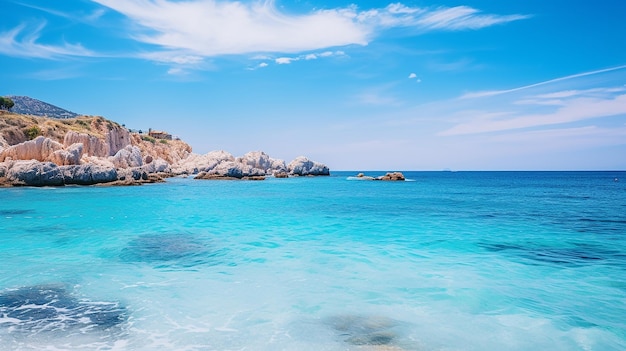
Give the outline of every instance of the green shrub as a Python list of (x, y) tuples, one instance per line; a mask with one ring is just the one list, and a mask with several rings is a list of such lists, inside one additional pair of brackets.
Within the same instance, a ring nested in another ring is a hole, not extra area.
[(168, 144), (168, 141), (164, 139), (162, 139), (161, 138), (160, 143), (164, 144)]
[(41, 129), (37, 126), (36, 125), (25, 129), (24, 132), (24, 133), (28, 139), (28, 140), (32, 140), (41, 135), (42, 135)]
[(150, 142), (154, 144), (155, 142), (156, 144), (156, 139), (152, 137), (148, 136), (142, 136), (141, 138), (142, 140)]

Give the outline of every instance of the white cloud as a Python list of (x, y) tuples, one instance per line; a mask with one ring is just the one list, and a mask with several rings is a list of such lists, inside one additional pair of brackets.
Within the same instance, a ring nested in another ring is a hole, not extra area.
[(231, 1), (201, 0), (192, 0), (183, 2), (139, 0), (93, 0), (128, 17), (144, 30), (131, 33), (134, 39), (147, 43), (172, 49), (185, 50), (198, 55), (207, 56), (261, 52), (276, 52), (289, 53), (305, 51), (322, 47), (340, 46), (351, 44), (366, 44), (370, 31), (353, 21), (345, 12), (338, 10), (319, 11), (307, 15), (291, 16), (280, 13), (275, 7), (272, 1), (246, 3)]
[(491, 94), (476, 94), (470, 97), (466, 94), (456, 99), (431, 104), (430, 114), (438, 116), (438, 121), (444, 121), (449, 125), (436, 135), (444, 136), (475, 135), (480, 138), (487, 137), (484, 133), (490, 133), (488, 137), (516, 135), (548, 135), (539, 132), (550, 128), (573, 131), (592, 126), (597, 126), (597, 130), (603, 133), (626, 120), (626, 87), (622, 84), (626, 78), (626, 65), (617, 67), (574, 74), (546, 81), (506, 90), (495, 91)]
[(202, 57), (195, 55), (189, 55), (177, 52), (153, 52), (140, 54), (137, 56), (144, 58), (154, 61), (165, 63), (171, 63), (181, 65), (196, 65), (204, 61)]
[(266, 62), (262, 62), (253, 67), (250, 67), (246, 68), (247, 70), (254, 71), (258, 69), (264, 68), (269, 66), (270, 65)]
[[(225, 55), (270, 53), (281, 54), (294, 54), (350, 45), (365, 45), (383, 34), (385, 30), (398, 27), (412, 28), (407, 35), (413, 35), (432, 30), (460, 30), (475, 29), (528, 18), (526, 15), (509, 15), (483, 14), (479, 10), (464, 6), (454, 7), (410, 7), (400, 3), (395, 3), (383, 8), (360, 10), (356, 5), (314, 11), (303, 14), (288, 14), (277, 8), (274, 0), (233, 1), (229, 0), (90, 0), (101, 6), (88, 13), (67, 13), (54, 9), (30, 5), (24, 5), (70, 21), (91, 25), (102, 20), (103, 15), (109, 11), (115, 11), (128, 19), (118, 23), (131, 40), (147, 44), (139, 54), (128, 53), (114, 56), (132, 56), (159, 62), (192, 65), (201, 65), (203, 58)], [(53, 58), (72, 56), (112, 56), (108, 54), (97, 54), (81, 45), (63, 42), (52, 44), (40, 42), (43, 25), (31, 32), (26, 32), (24, 26), (19, 26), (14, 29), (0, 33), (0, 53), (20, 57)], [(308, 54), (307, 60), (321, 57), (338, 55), (339, 51), (326, 51), (319, 54)]]
[(418, 77), (417, 76), (415, 73), (410, 73), (411, 74), (407, 77), (410, 79), (414, 79)]
[(441, 135), (460, 135), (484, 133), (545, 126), (570, 123), (590, 119), (626, 114), (626, 94), (607, 99), (587, 98), (576, 98), (568, 101), (564, 101), (562, 106), (550, 113), (534, 114), (516, 114), (509, 118), (487, 118), (479, 115), (467, 122), (459, 124), (441, 133)]
[(173, 67), (168, 70), (167, 73), (171, 75), (183, 75), (187, 73), (182, 69), (183, 68), (178, 67)]
[(290, 64), (293, 62), (303, 60), (313, 60), (321, 58), (327, 58), (333, 56), (345, 56), (345, 53), (342, 51), (336, 51), (334, 52), (330, 51), (326, 51), (321, 53), (312, 53), (306, 54), (290, 57), (285, 56), (274, 59), (275, 63), (280, 64)]
[(425, 14), (417, 20), (417, 24), (427, 29), (463, 30), (470, 29), (478, 29), (495, 25), (529, 18), (529, 15), (512, 15), (504, 16), (488, 14), (480, 14), (480, 10), (465, 6), (458, 6), (451, 8), (442, 8), (429, 12)]
[(308, 54), (304, 56), (304, 59), (307, 60), (314, 60), (318, 58), (318, 55), (314, 54)]
[(497, 24), (529, 18), (524, 15), (507, 15), (481, 14), (479, 10), (464, 6), (449, 8), (425, 8), (409, 7), (399, 3), (391, 4), (384, 8), (361, 11), (354, 5), (344, 8), (320, 10), (302, 15), (284, 14), (276, 8), (273, 0), (248, 2), (209, 0), (168, 1), (164, 0), (91, 0), (97, 3), (122, 14), (134, 22), (128, 29), (132, 39), (166, 49), (204, 57), (221, 55), (265, 52), (284, 53), (294, 53), (348, 45), (366, 45), (385, 29), (396, 27), (412, 27), (418, 31), (477, 29)]
[(275, 61), (278, 64), (290, 64), (294, 61), (298, 61), (300, 59), (298, 58), (284, 57), (282, 57), (275, 59)]
[(72, 44), (64, 42), (60, 45), (43, 44), (39, 42), (42, 31), (47, 23), (42, 23), (36, 28), (30, 31), (26, 31), (26, 25), (22, 24), (6, 32), (0, 32), (0, 54), (16, 57), (27, 57), (51, 59), (57, 59), (63, 57), (92, 57), (97, 56), (95, 53), (85, 48), (80, 44)]

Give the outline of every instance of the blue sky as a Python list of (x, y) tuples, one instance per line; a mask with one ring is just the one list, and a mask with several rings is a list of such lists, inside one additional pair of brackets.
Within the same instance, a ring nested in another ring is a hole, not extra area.
[(198, 0), (69, 0), (65, 1), (3, 0), (0, 34), (0, 95), (27, 95), (82, 114), (100, 115), (135, 129), (161, 129), (182, 137), (198, 153), (222, 149), (238, 155), (257, 149), (288, 161), (301, 154), (325, 163), (333, 170), (565, 170), (626, 169), (626, 1), (560, 1), (556, 0), (468, 1), (429, 0), (395, 2), (296, 0), (256, 1)]

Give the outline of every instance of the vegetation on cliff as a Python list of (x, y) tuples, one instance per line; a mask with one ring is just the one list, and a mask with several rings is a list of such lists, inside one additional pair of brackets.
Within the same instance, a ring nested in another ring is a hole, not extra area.
[(172, 164), (187, 156), (192, 150), (189, 145), (179, 140), (169, 140), (165, 143), (155, 142), (138, 133), (131, 133), (122, 125), (99, 116), (81, 116), (73, 118), (61, 119), (32, 116), (19, 114), (5, 111), (0, 111), (0, 149), (19, 144), (42, 136), (63, 144), (68, 133), (72, 132), (96, 138), (104, 142), (111, 137), (112, 132), (117, 131), (118, 135), (120, 130), (130, 134), (129, 145), (138, 146), (144, 156), (149, 156), (155, 159), (161, 158)]

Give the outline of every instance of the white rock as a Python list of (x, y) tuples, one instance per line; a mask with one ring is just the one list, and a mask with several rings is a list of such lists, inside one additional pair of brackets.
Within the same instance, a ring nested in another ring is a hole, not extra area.
[(109, 159), (113, 164), (116, 168), (120, 168), (141, 167), (143, 164), (143, 160), (141, 150), (136, 146), (129, 145), (124, 148), (120, 150), (113, 156), (109, 157)]
[(322, 175), (329, 175), (330, 173), (328, 167), (323, 164), (318, 162), (312, 161), (303, 156), (299, 156), (291, 162), (289, 164), (287, 167), (289, 172), (294, 175), (304, 176), (309, 175), (317, 176)]
[(16, 160), (36, 160), (42, 162), (52, 160), (54, 151), (63, 150), (63, 145), (46, 137), (40, 136), (33, 140), (27, 141), (16, 145), (10, 146), (0, 152), (0, 162), (2, 162), (9, 158)]

